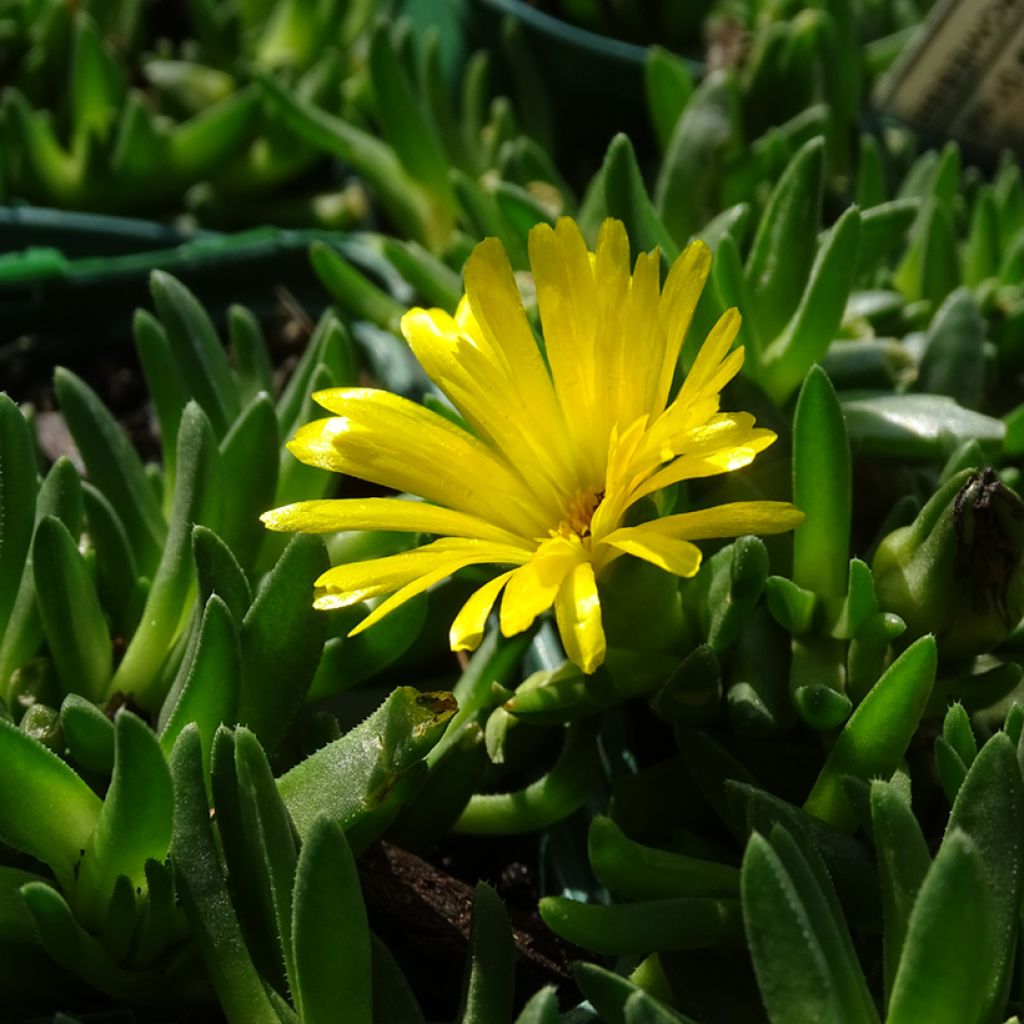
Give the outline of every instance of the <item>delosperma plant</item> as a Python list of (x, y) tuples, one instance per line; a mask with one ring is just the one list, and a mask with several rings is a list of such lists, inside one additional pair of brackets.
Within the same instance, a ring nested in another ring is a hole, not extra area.
[[(666, 48), (649, 49), (636, 128), (572, 153), (525, 29), (507, 24), (494, 51), (485, 36), (422, 34), (381, 6), (197, 2), (170, 35), (155, 6), (0, 4), (0, 67), (13, 85), (0, 116), (4, 194), (76, 208), (197, 214), (211, 223), (371, 224), (355, 239), (322, 233), (310, 248), (309, 289), (328, 309), (310, 317), (293, 294), (285, 331), (253, 308), (209, 309), (171, 273), (154, 272), (145, 308), (108, 311), (134, 348), (115, 356), (145, 394), (143, 413), (120, 422), (87, 354), (60, 338), (69, 368), (47, 366), (43, 333), (0, 349), (17, 371), (0, 420), (0, 1020), (408, 1024), (735, 1024), (1005, 1024), (1024, 1006), (1019, 930), (1024, 896), (1024, 504), (1021, 499), (1024, 186), (1018, 160), (938, 147), (865, 112), (865, 97), (924, 13), (921, 3), (705, 4), (715, 67), (705, 74)], [(0, 295), (21, 302), (29, 263), (0, 262)], [(579, 4), (559, 10), (583, 21), (629, 13)]]

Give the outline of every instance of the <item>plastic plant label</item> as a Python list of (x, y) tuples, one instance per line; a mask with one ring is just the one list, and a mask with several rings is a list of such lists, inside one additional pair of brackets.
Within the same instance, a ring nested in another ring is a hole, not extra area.
[(937, 6), (910, 47), (879, 84), (874, 101), (882, 111), (906, 121), (927, 135), (948, 136), (985, 150), (997, 151), (1005, 147), (1024, 149), (1024, 0), (945, 0)]

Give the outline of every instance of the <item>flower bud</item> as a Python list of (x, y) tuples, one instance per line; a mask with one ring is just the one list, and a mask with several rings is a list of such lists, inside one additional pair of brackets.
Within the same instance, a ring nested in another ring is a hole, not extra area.
[(893, 531), (880, 544), (873, 563), (877, 594), (881, 608), (898, 614), (907, 624), (907, 641), (929, 632), (935, 633), (941, 658), (947, 661), (974, 656), (996, 647), (1024, 617), (1024, 503), (1016, 493), (1002, 483), (991, 468), (976, 471), (966, 470), (949, 479), (932, 497), (911, 525)]

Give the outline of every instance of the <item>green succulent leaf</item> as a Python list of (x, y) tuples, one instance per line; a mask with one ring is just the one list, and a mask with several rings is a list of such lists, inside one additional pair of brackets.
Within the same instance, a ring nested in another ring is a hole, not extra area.
[(746, 932), (763, 1000), (772, 1024), (794, 1024), (812, 1019), (869, 1024), (878, 1020), (843, 921), (835, 916), (833, 903), (822, 889), (821, 881), (785, 831), (777, 827), (769, 840), (758, 834), (751, 835), (743, 861), (741, 884)]
[(745, 270), (745, 277), (751, 300), (748, 316), (756, 318), (759, 336), (768, 340), (777, 337), (797, 310), (815, 258), (824, 176), (824, 138), (818, 138), (806, 143), (787, 167), (772, 193), (758, 228)]
[(37, 605), (50, 652), (64, 691), (76, 691), (93, 700), (99, 700), (105, 696), (112, 670), (112, 649), (110, 636), (93, 580), (75, 541), (64, 524), (54, 516), (47, 516), (38, 524), (33, 545), (33, 568)]
[(230, 345), (240, 402), (245, 408), (262, 392), (274, 394), (273, 371), (265, 339), (258, 319), (247, 307), (233, 304), (228, 311), (228, 326)]
[(55, 962), (113, 999), (143, 1005), (159, 1000), (162, 988), (159, 972), (127, 971), (118, 966), (104, 946), (77, 922), (67, 901), (47, 883), (30, 881), (22, 889), (22, 895), (35, 924), (42, 946)]
[(641, 901), (612, 905), (589, 904), (558, 895), (541, 898), (538, 911), (546, 925), (565, 940), (592, 952), (615, 955), (707, 948), (735, 944), (742, 935), (742, 917), (739, 900), (713, 897), (684, 897)]
[(240, 563), (247, 566), (251, 563), (266, 533), (258, 516), (273, 504), (277, 485), (277, 462), (267, 453), (276, 453), (280, 447), (279, 429), (273, 402), (267, 393), (259, 393), (249, 404), (230, 428), (220, 444), (221, 463), (223, 470), (222, 491), (232, 499), (225, 502), (220, 519), (220, 535)]
[(545, 987), (534, 994), (524, 1007), (521, 1013), (516, 1019), (515, 1024), (558, 1024), (559, 1019), (558, 1002), (555, 990), (550, 987)]
[(739, 871), (734, 867), (708, 860), (646, 846), (629, 839), (614, 821), (604, 816), (596, 816), (591, 822), (588, 839), (588, 853), (591, 866), (599, 882), (612, 892), (633, 899), (650, 899), (695, 896), (731, 896), (737, 894), (739, 885)]
[[(43, 642), (44, 634), (36, 588), (33, 551), (35, 536), (27, 552), (13, 605), (5, 626), (0, 632), (0, 694), (10, 700), (11, 673), (29, 662)], [(43, 482), (35, 499), (35, 530), (44, 519), (53, 516), (63, 524), (74, 538), (80, 535), (83, 515), (83, 487), (80, 476), (68, 458), (62, 457), (55, 462)], [(93, 623), (93, 630), (99, 626)]]
[(342, 827), (335, 821), (320, 817), (310, 828), (300, 852), (295, 878), (292, 942), (295, 963), (292, 984), (294, 998), (302, 1020), (311, 1024), (330, 1024), (342, 1020), (356, 1024), (372, 1024), (374, 1018), (372, 1000), (371, 944), (356, 866)]
[(454, 198), (449, 177), (449, 163), (435, 122), (428, 112), (410, 77), (402, 66), (390, 38), (389, 27), (382, 22), (371, 35), (369, 42), (369, 72), (375, 110), (384, 138), (395, 152), (406, 171), (427, 193), (437, 208), (451, 216), (454, 210)]
[(177, 280), (162, 271), (154, 271), (151, 280), (151, 289), (158, 314), (165, 331), (171, 354), (188, 390), (206, 414), (218, 439), (223, 438), (241, 410), (238, 394), (223, 346), (206, 311), (191, 292)]
[(601, 172), (604, 194), (606, 215), (622, 220), (626, 227), (634, 253), (648, 251), (657, 246), (670, 265), (679, 253), (679, 247), (665, 228), (654, 208), (643, 181), (633, 146), (627, 136), (620, 134), (614, 138), (609, 146)]
[(220, 457), (209, 421), (199, 406), (191, 401), (183, 414), (178, 440), (178, 473), (170, 526), (164, 549), (150, 589), (140, 624), (113, 678), (110, 691), (131, 694), (142, 707), (155, 711), (164, 696), (159, 687), (161, 678), (159, 670), (180, 630), (190, 595), (196, 586), (190, 541), (195, 524), (216, 526), (220, 511), (221, 497)]
[(760, 353), (756, 363), (756, 378), (778, 405), (782, 405), (803, 380), (809, 368), (824, 357), (829, 345), (838, 333), (855, 275), (860, 235), (861, 216), (854, 207), (842, 215), (822, 245), (815, 259), (806, 288), (794, 313), (779, 335)]
[(101, 801), (76, 773), (48, 749), (26, 735), (9, 722), (0, 719), (0, 762), (3, 766), (5, 784), (0, 789), (0, 835), (5, 843), (34, 857), (50, 866), (63, 886), (70, 889), (73, 883), (75, 866), (88, 843), (100, 815)]
[(300, 706), (311, 683), (321, 654), (325, 625), (324, 616), (312, 607), (311, 583), (330, 567), (323, 541), (316, 536), (298, 535), (291, 540), (274, 569), (264, 580), (241, 624), (240, 633), (242, 668), (238, 721), (248, 726), (268, 749), (277, 745)]
[(834, 745), (804, 805), (808, 812), (839, 828), (852, 829), (856, 823), (855, 814), (845, 795), (841, 781), (844, 774), (867, 780), (876, 777), (888, 777), (896, 770), (916, 730), (934, 683), (937, 661), (935, 639), (929, 635), (914, 642), (889, 668), (854, 711)]
[(1013, 743), (1006, 734), (995, 733), (977, 754), (957, 794), (947, 828), (947, 836), (960, 832), (970, 839), (981, 861), (984, 879), (993, 896), (992, 909), (986, 916), (986, 923), (995, 939), (995, 948), (986, 960), (989, 976), (987, 999), (990, 1015), (1000, 1012), (1008, 975), (1013, 968), (1013, 948), (1019, 925), (1019, 910), (1024, 879), (1024, 789)]
[(61, 410), (85, 464), (90, 480), (108, 500), (125, 526), (141, 571), (147, 574), (155, 569), (164, 546), (167, 530), (157, 497), (128, 438), (97, 396), (83, 381), (66, 369), (60, 368), (55, 373), (54, 383)]
[(739, 138), (739, 91), (734, 75), (720, 71), (710, 74), (699, 84), (675, 121), (665, 145), (665, 155), (660, 168), (655, 191), (656, 210), (671, 238), (680, 248), (692, 235), (697, 234), (716, 209), (720, 180), (727, 159), (737, 147)]
[(87, 481), (81, 484), (88, 534), (96, 555), (96, 587), (102, 603), (109, 615), (116, 635), (128, 632), (136, 626), (132, 619), (134, 593), (139, 572), (124, 524), (106, 497)]
[(374, 282), (334, 246), (325, 241), (315, 241), (310, 250), (310, 261), (315, 272), (323, 285), (340, 308), (356, 318), (368, 321), (384, 329), (397, 333), (404, 307)]
[[(260, 840), (257, 814), (253, 805), (254, 796), (250, 790), (243, 791), (239, 786), (235, 734), (225, 728), (219, 728), (215, 736), (211, 760), (210, 781), (221, 848), (225, 865), (230, 898), (255, 969), (268, 986), (279, 992), (288, 992), (288, 980), (285, 971), (284, 948), (286, 941), (290, 950), (290, 937), (286, 940), (278, 932), (268, 867)], [(291, 922), (290, 915), (284, 925), (290, 934)]]
[(513, 1013), (516, 951), (508, 916), (503, 904), (495, 891), (482, 881), (475, 888), (470, 931), (469, 959), (457, 1024), (511, 1024)]
[(97, 823), (86, 847), (77, 877), (76, 902), (83, 921), (98, 923), (120, 875), (127, 876), (133, 888), (145, 885), (145, 864), (150, 859), (161, 862), (166, 858), (170, 844), (174, 797), (171, 778), (164, 755), (154, 733), (136, 716), (122, 708), (114, 721), (115, 739), (114, 769)]
[[(14, 605), (33, 533), (36, 488), (35, 451), (29, 427), (17, 405), (5, 393), (0, 393), (0, 636), (4, 632)], [(6, 680), (0, 678), (0, 685), (6, 685)]]
[(991, 992), (992, 966), (1000, 946), (993, 920), (996, 906), (985, 876), (985, 863), (975, 844), (963, 833), (955, 829), (948, 834), (920, 888), (907, 927), (902, 953), (893, 983), (886, 1024), (913, 1024), (925, 1020), (939, 1024), (976, 1024), (984, 1019)]
[(170, 766), (174, 784), (174, 816), (171, 848), (177, 888), (187, 920), (227, 1019), (233, 1024), (281, 1024), (250, 958), (227, 888), (222, 861), (215, 842), (202, 767), (202, 747), (197, 727), (187, 726), (179, 736), (171, 755)]
[(852, 448), (859, 454), (894, 460), (944, 458), (966, 440), (977, 440), (985, 452), (997, 452), (1006, 436), (1006, 426), (1003, 421), (963, 407), (950, 397), (943, 395), (868, 393), (843, 395), (842, 411)]
[(794, 532), (793, 583), (824, 598), (840, 598), (845, 592), (848, 574), (848, 549), (851, 514), (851, 465), (843, 414), (831, 383), (823, 370), (815, 366), (809, 372), (799, 395), (793, 420), (793, 499), (807, 518)]
[(884, 932), (883, 938), (885, 994), (889, 996), (900, 959), (910, 918), (918, 892), (931, 864), (931, 859), (924, 836), (909, 804), (892, 783), (876, 780), (870, 784), (871, 829), (878, 861), (883, 903)]
[(692, 1024), (690, 1019), (672, 1010), (639, 988), (630, 980), (592, 963), (579, 962), (574, 965), (573, 976), (580, 990), (599, 1014), (604, 1024), (624, 1024), (628, 1021), (644, 1022), (644, 1024)]
[(667, 148), (675, 125), (691, 100), (694, 89), (693, 77), (684, 60), (660, 46), (651, 46), (648, 51), (645, 66), (645, 88), (647, 101), (656, 136), (663, 151)]
[(61, 726), (69, 754), (83, 769), (102, 775), (109, 775), (114, 767), (115, 744), (115, 731), (113, 722), (103, 711), (90, 701), (76, 694), (68, 694), (61, 705), (60, 718)]
[(397, 689), (362, 723), (295, 766), (278, 780), (278, 789), (301, 836), (305, 835), (319, 817), (327, 815), (347, 830), (393, 795), (400, 796), (402, 781), (437, 742), (455, 711), (455, 701), (449, 693), (423, 694), (409, 686)]
[(177, 435), (182, 415), (189, 399), (189, 387), (182, 375), (179, 362), (171, 348), (166, 331), (161, 323), (147, 310), (136, 310), (133, 325), (135, 347), (142, 367), (148, 393), (152, 399), (160, 429), (160, 437), (165, 479), (165, 499), (169, 499), (176, 471)]
[(293, 909), (293, 889), (295, 885), (298, 853), (294, 827), (279, 793), (267, 758), (255, 735), (241, 726), (235, 733), (234, 760), (242, 814), (245, 819), (247, 841), (255, 846), (265, 868), (278, 939), (281, 947), (279, 954), (289, 978), (295, 976), (295, 960), (292, 931)]
[(241, 678), (241, 658), (237, 628), (225, 602), (214, 593), (206, 603), (198, 629), (196, 646), (180, 691), (173, 690), (168, 694), (169, 710), (160, 714), (165, 721), (160, 734), (160, 747), (169, 756), (180, 734), (189, 723), (194, 723), (200, 735), (204, 767), (209, 768), (213, 739), (218, 726), (235, 721)]

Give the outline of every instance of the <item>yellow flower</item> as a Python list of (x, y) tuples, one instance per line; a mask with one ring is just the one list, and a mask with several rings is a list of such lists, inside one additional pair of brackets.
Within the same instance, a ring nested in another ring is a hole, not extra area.
[(386, 596), (351, 633), (366, 629), (406, 601), (466, 566), (493, 564), (511, 567), (478, 589), (460, 610), (449, 632), (452, 650), (472, 650), (480, 643), (490, 612), (501, 594), (499, 626), (507, 637), (523, 631), (552, 606), (567, 655), (588, 674), (602, 663), (606, 649), (597, 580), (610, 563), (627, 553), (684, 578), (696, 574), (702, 555), (692, 540), (786, 531), (799, 524), (802, 514), (788, 502), (740, 502), (624, 526), (627, 510), (639, 500), (675, 482), (739, 469), (776, 439), (747, 413), (719, 413), (719, 391), (741, 369), (743, 349), (731, 350), (741, 320), (736, 309), (725, 313), (710, 333), (674, 400), (669, 397), (680, 348), (710, 267), (710, 253), (696, 241), (676, 260), (661, 291), (658, 252), (639, 255), (631, 276), (629, 242), (621, 222), (606, 220), (592, 254), (574, 221), (562, 218), (554, 229), (541, 224), (529, 234), (529, 253), (544, 339), (543, 352), (533, 335), (503, 246), (494, 238), (477, 245), (465, 266), (465, 294), (454, 316), (440, 310), (411, 309), (402, 320), (402, 331), (427, 374), (457, 409), (472, 431), (393, 393), (367, 388), (337, 388), (316, 393), (314, 399), (334, 415), (302, 427), (288, 447), (302, 462), (354, 476), (426, 499), (377, 498), (306, 501), (267, 512), (262, 519), (270, 529), (315, 532), (368, 529), (424, 532), (441, 538), (408, 552), (334, 567), (319, 577), (316, 607), (327, 610)]

